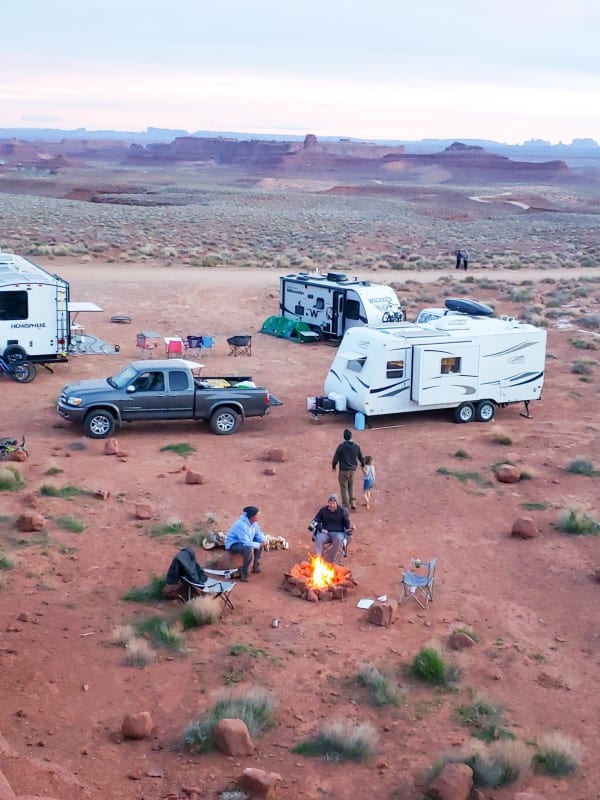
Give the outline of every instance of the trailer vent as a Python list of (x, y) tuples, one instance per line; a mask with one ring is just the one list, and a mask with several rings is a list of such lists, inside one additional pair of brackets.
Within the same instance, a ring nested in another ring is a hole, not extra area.
[(339, 283), (348, 281), (347, 275), (343, 273), (327, 272), (327, 280), (334, 282), (339, 282)]

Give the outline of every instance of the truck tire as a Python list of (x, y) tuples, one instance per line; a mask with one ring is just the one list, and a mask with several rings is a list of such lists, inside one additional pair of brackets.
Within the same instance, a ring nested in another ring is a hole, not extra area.
[(239, 412), (230, 407), (221, 407), (214, 412), (210, 419), (210, 428), (213, 433), (219, 435), (227, 435), (235, 433), (238, 429), (241, 421)]
[(484, 400), (477, 403), (475, 407), (476, 417), (477, 421), (484, 422), (490, 422), (494, 419), (495, 413), (495, 406), (493, 402), (489, 400)]
[(27, 361), (20, 362), (19, 361), (10, 363), (10, 376), (15, 382), (22, 383), (26, 383), (30, 382), (35, 378), (37, 371), (35, 365)]
[(458, 406), (454, 411), (454, 418), (455, 422), (461, 424), (470, 422), (475, 419), (475, 406), (470, 402), (465, 402)]
[(84, 424), (84, 429), (85, 433), (88, 437), (97, 439), (109, 437), (114, 431), (115, 427), (115, 419), (109, 411), (101, 410), (92, 411), (85, 417)]
[(25, 361), (27, 356), (26, 352), (24, 348), (18, 345), (10, 345), (5, 348), (3, 355), (4, 359), (9, 363), (13, 363)]

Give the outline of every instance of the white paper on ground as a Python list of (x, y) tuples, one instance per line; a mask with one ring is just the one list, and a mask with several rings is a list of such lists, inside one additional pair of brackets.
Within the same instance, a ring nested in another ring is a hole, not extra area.
[(387, 595), (381, 595), (383, 596), (380, 596), (376, 599), (380, 602), (386, 602), (387, 600)]
[(368, 609), (374, 602), (374, 600), (367, 598), (361, 598), (357, 603), (357, 607), (363, 609)]

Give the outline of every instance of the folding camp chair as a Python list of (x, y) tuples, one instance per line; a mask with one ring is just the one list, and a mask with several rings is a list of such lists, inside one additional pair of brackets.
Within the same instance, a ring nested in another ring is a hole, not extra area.
[(165, 345), (165, 354), (169, 359), (172, 356), (177, 357), (181, 357), (184, 355), (185, 347), (183, 340), (179, 337), (164, 337)]
[(227, 341), (230, 347), (229, 355), (233, 355), (235, 357), (244, 355), (251, 356), (251, 336), (247, 335), (239, 335), (228, 338)]
[(198, 355), (200, 354), (203, 346), (203, 337), (200, 335), (187, 335), (186, 338), (186, 346), (185, 344), (186, 351), (190, 350), (194, 350), (198, 351)]
[(437, 559), (433, 558), (428, 562), (421, 562), (413, 559), (412, 563), (417, 569), (422, 568), (427, 568), (427, 574), (421, 575), (411, 571), (403, 572), (402, 581), (402, 593), (400, 599), (400, 604), (407, 597), (412, 597), (423, 609), (427, 608), (429, 602), (433, 602), (433, 594)]
[[(182, 575), (182, 581), (187, 585), (188, 591), (187, 601), (198, 595), (207, 595), (222, 599), (223, 603), (223, 607), (220, 616), (222, 617), (227, 607), (233, 611), (234, 607), (231, 601), (230, 595), (236, 585), (234, 581), (210, 579), (203, 583), (195, 583)], [(226, 577), (232, 577), (237, 574), (237, 570), (227, 570), (219, 571), (206, 569), (205, 571), (209, 576), (212, 575)]]

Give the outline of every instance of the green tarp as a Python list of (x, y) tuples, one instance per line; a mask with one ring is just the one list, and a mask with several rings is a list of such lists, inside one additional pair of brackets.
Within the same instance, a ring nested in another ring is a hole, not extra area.
[(281, 338), (285, 338), (302, 343), (319, 340), (319, 334), (311, 329), (309, 325), (305, 323), (291, 320), (280, 316), (270, 316), (264, 322), (261, 329), (261, 332)]

